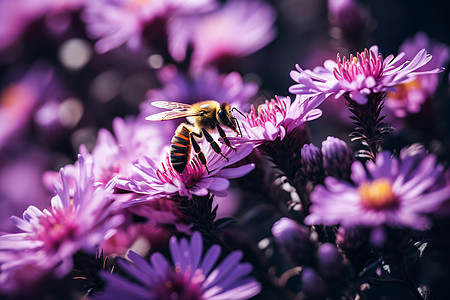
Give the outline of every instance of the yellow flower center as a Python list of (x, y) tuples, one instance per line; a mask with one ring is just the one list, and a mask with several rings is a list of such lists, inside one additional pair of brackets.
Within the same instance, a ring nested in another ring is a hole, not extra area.
[(361, 198), (362, 203), (367, 207), (373, 209), (380, 210), (394, 207), (398, 204), (398, 200), (396, 196), (392, 190), (391, 184), (389, 180), (385, 178), (381, 178), (375, 180), (371, 182), (366, 182), (360, 185), (358, 192)]
[(387, 94), (387, 98), (390, 99), (400, 101), (404, 101), (408, 99), (408, 95), (409, 91), (413, 90), (417, 90), (421, 88), (421, 84), (420, 84), (419, 80), (415, 79), (415, 80), (402, 84), (398, 85), (395, 86), (396, 91), (388, 92)]

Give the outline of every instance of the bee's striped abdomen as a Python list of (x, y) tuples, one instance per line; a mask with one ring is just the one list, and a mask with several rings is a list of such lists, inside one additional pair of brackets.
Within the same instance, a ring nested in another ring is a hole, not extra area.
[(190, 144), (189, 130), (185, 126), (181, 126), (181, 128), (176, 131), (171, 141), (170, 152), (170, 161), (173, 167), (178, 173), (182, 173), (188, 163), (191, 145)]

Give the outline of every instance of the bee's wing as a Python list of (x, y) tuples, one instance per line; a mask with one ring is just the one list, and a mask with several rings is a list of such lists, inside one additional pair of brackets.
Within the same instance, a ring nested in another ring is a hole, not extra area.
[(151, 103), (154, 106), (160, 108), (175, 110), (189, 110), (192, 106), (193, 105), (181, 103), (168, 101), (156, 101)]
[(158, 121), (169, 120), (179, 118), (193, 116), (194, 116), (198, 115), (194, 113), (186, 110), (172, 110), (170, 111), (166, 111), (148, 116), (144, 119), (152, 121)]

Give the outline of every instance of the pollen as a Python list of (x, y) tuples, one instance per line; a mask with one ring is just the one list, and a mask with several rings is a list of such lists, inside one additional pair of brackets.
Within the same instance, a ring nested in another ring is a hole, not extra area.
[(359, 62), (358, 61), (357, 57), (353, 57), (353, 62), (355, 63)]
[(373, 209), (379, 210), (386, 209), (394, 207), (398, 204), (398, 200), (395, 194), (392, 190), (392, 186), (389, 180), (385, 178), (381, 178), (375, 180), (371, 182), (366, 182), (360, 185), (358, 192), (361, 198), (362, 203), (368, 208)]

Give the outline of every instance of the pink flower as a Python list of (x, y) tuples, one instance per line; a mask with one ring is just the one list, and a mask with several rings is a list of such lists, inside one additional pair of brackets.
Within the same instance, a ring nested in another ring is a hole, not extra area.
[[(112, 186), (105, 187), (101, 186), (95, 187), (92, 175), (86, 166), (84, 158), (80, 155), (77, 174), (79, 178), (71, 178), (64, 169), (60, 171), (62, 185), (55, 182), (56, 196), (52, 197), (50, 210), (40, 210), (34, 206), (30, 206), (24, 213), (22, 220), (14, 215), (10, 220), (23, 232), (14, 234), (6, 234), (0, 237), (0, 262), (1, 276), (0, 280), (7, 279), (9, 272), (14, 272), (18, 269), (29, 267), (41, 270), (43, 275), (51, 273), (57, 276), (64, 276), (71, 271), (73, 263), (72, 256), (80, 250), (91, 253), (95, 253), (97, 245), (109, 235), (113, 233), (115, 229), (124, 219), (119, 215), (111, 216), (111, 201), (110, 196)], [(74, 189), (69, 188), (69, 181), (74, 181)]]
[(290, 97), (276, 97), (270, 101), (266, 100), (265, 104), (260, 105), (257, 110), (252, 105), (251, 110), (246, 119), (241, 118), (237, 115), (241, 122), (240, 123), (246, 133), (245, 137), (259, 144), (268, 141), (273, 141), (278, 138), (282, 141), (285, 136), (291, 132), (297, 127), (306, 122), (319, 118), (321, 115), (321, 110), (316, 108), (324, 99), (322, 96), (304, 99), (298, 96), (292, 103)]
[(304, 221), (308, 224), (314, 224), (376, 227), (382, 225), (387, 225), (393, 227), (408, 227), (421, 230), (427, 229), (431, 222), (427, 215), (437, 211), (450, 194), (450, 186), (442, 184), (444, 174), (442, 166), (436, 164), (436, 157), (432, 155), (406, 153), (402, 159), (392, 158), (386, 150), (378, 155), (375, 162), (367, 161), (366, 168), (359, 162), (354, 162), (352, 166), (352, 175), (353, 184), (331, 177), (325, 178), (325, 186), (316, 186), (311, 196), (312, 205), (310, 209), (311, 213)]
[(149, 122), (139, 117), (129, 117), (126, 119), (116, 118), (113, 122), (114, 135), (106, 129), (100, 129), (98, 135), (96, 145), (90, 155), (85, 147), (81, 147), (80, 151), (88, 160), (93, 169), (94, 181), (106, 184), (115, 177), (126, 178), (132, 174), (132, 164), (141, 157), (148, 156), (154, 158), (159, 158), (165, 136), (163, 128), (158, 128)]
[[(87, 26), (87, 30), (91, 37), (100, 39), (95, 46), (97, 52), (102, 53), (109, 51), (125, 43), (132, 49), (136, 49), (140, 47), (142, 33), (145, 26), (159, 19), (164, 24), (166, 20), (177, 14), (196, 13), (203, 12), (212, 8), (216, 5), (214, 0), (194, 0), (190, 1), (176, 0), (154, 1), (120, 0), (100, 0), (98, 1), (88, 1), (83, 16)], [(159, 31), (165, 30), (157, 26), (149, 30)]]
[(395, 59), (393, 55), (390, 55), (383, 60), (383, 57), (379, 54), (377, 46), (373, 46), (369, 50), (359, 53), (355, 56), (351, 55), (349, 59), (345, 57), (342, 60), (338, 53), (336, 61), (328, 60), (324, 62), (324, 67), (317, 67), (312, 70), (303, 70), (298, 64), (296, 67), (297, 71), (290, 71), (291, 78), (298, 83), (291, 86), (289, 91), (304, 97), (323, 95), (327, 97), (333, 96), (337, 99), (344, 94), (348, 93), (350, 98), (360, 104), (367, 104), (367, 96), (372, 93), (376, 93), (395, 90), (395, 86), (399, 84), (408, 82), (414, 79), (416, 75), (425, 74), (431, 74), (441, 72), (443, 68), (437, 68), (427, 71), (417, 71), (431, 60), (432, 56), (424, 49), (420, 51), (409, 61), (401, 62), (406, 53), (400, 53)]
[(149, 201), (160, 198), (168, 197), (176, 195), (186, 196), (190, 199), (193, 195), (204, 196), (210, 193), (220, 196), (226, 195), (229, 184), (228, 179), (241, 177), (247, 174), (254, 168), (253, 164), (246, 165), (234, 168), (230, 168), (229, 166), (249, 155), (253, 149), (252, 145), (236, 145), (237, 151), (221, 144), (222, 154), (227, 157), (229, 161), (214, 152), (206, 141), (201, 141), (200, 146), (206, 158), (209, 174), (197, 156), (193, 154), (184, 171), (180, 174), (171, 166), (168, 154), (158, 167), (153, 160), (147, 157), (134, 164), (135, 172), (128, 180), (118, 180), (117, 187), (134, 192), (137, 196), (125, 205)]
[(170, 23), (168, 28), (169, 36), (169, 50), (173, 58), (178, 61), (184, 61), (188, 45), (192, 45), (193, 49), (191, 67), (194, 69), (201, 69), (212, 62), (224, 56), (239, 57), (248, 55), (260, 49), (272, 41), (275, 36), (276, 32), (273, 26), (275, 18), (275, 12), (270, 6), (259, 1), (247, 1), (233, 0), (227, 2), (222, 8), (204, 15), (189, 17), (190, 16), (173, 19)]
[[(386, 106), (393, 112), (396, 117), (405, 117), (409, 114), (418, 113), (425, 101), (433, 96), (438, 86), (439, 80), (438, 74), (432, 74), (416, 75), (412, 81), (395, 86), (396, 91), (388, 92), (386, 96)], [(447, 45), (432, 41), (428, 37), (425, 33), (418, 33), (413, 39), (409, 39), (401, 45), (400, 50), (405, 53), (404, 61), (412, 59), (419, 50), (425, 48), (433, 57), (428, 64), (418, 69), (418, 71), (425, 71), (434, 69), (447, 64), (450, 57), (450, 49)]]

